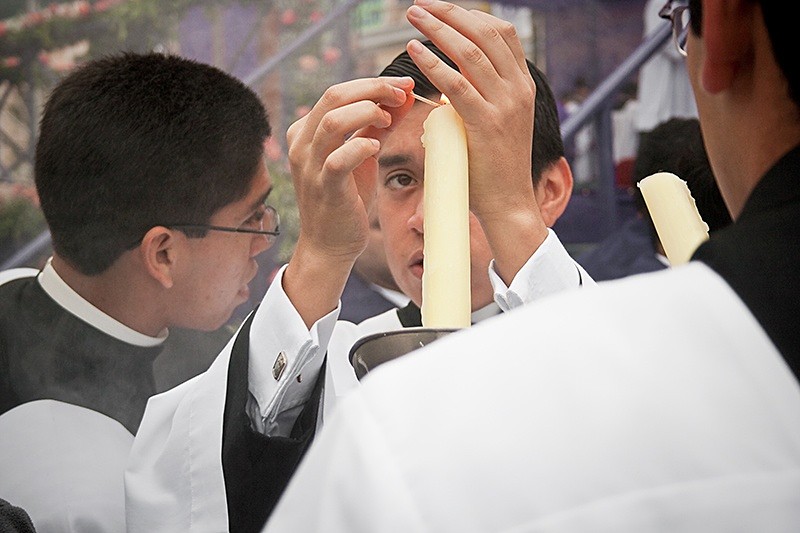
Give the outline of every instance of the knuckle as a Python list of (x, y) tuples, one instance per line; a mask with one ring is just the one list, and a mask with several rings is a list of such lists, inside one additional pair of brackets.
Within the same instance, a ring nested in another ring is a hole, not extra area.
[(507, 21), (502, 21), (499, 25), (498, 30), (501, 35), (507, 39), (516, 39), (518, 36), (516, 28), (513, 24)]
[(463, 76), (459, 76), (453, 80), (452, 88), (453, 94), (460, 95), (468, 93), (470, 88), (470, 84)]
[(442, 12), (442, 13), (447, 14), (452, 13), (456, 10), (456, 6), (452, 3), (448, 2), (441, 2), (440, 8)]
[(334, 117), (329, 114), (324, 115), (319, 123), (319, 128), (320, 132), (326, 135), (331, 134), (335, 134), (338, 130), (340, 126), (340, 121)]
[(465, 60), (473, 64), (477, 64), (481, 63), (484, 59), (484, 55), (480, 48), (473, 44), (466, 45), (462, 53)]
[(326, 109), (336, 106), (339, 101), (341, 97), (341, 91), (340, 87), (336, 86), (332, 86), (325, 90), (325, 91), (320, 99), (320, 104)]
[(338, 153), (332, 153), (325, 161), (323, 165), (323, 173), (326, 175), (338, 175), (342, 173), (345, 169), (344, 158)]
[(479, 32), (483, 37), (491, 41), (491, 42), (495, 42), (502, 39), (499, 30), (492, 25), (488, 23), (480, 24)]

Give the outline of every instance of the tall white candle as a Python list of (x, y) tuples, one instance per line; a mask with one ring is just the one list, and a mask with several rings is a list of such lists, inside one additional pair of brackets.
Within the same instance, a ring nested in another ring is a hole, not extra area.
[(688, 262), (698, 246), (708, 239), (708, 226), (702, 219), (686, 183), (673, 173), (660, 172), (640, 180), (639, 187), (670, 265), (675, 266)]
[(422, 302), (421, 313), (423, 326), (433, 328), (461, 328), (470, 326), (471, 308), (468, 166), (467, 141), (463, 122), (451, 105), (447, 104), (431, 110), (423, 126), (422, 142), (425, 149), (424, 170), (424, 267), (422, 281)]

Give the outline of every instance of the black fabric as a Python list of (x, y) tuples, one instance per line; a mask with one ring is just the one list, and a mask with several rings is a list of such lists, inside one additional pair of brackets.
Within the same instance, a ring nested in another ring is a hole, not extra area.
[(783, 157), (762, 179), (753, 191), (736, 223), (716, 233), (696, 251), (693, 258), (706, 264), (720, 275), (745, 303), (783, 356), (796, 377), (800, 378), (800, 295), (800, 174), (800, 145)]
[(375, 316), (397, 307), (392, 303), (371, 287), (369, 283), (361, 278), (357, 273), (352, 272), (345, 285), (341, 298), (341, 310), (339, 316), (339, 320), (346, 320), (357, 324), (368, 318)]
[(403, 327), (418, 327), (422, 326), (421, 315), (421, 311), (419, 307), (411, 301), (406, 307), (397, 310), (398, 317)]
[(252, 430), (246, 411), (248, 391), (249, 333), (254, 311), (243, 325), (233, 345), (229, 366), (223, 428), (222, 460), (228, 510), (229, 530), (233, 532), (254, 532), (261, 531), (311, 442), (315, 433), (325, 373), (324, 363), (311, 396), (296, 422), (289, 437), (268, 437)]
[(21, 508), (12, 505), (6, 501), (0, 498), (0, 532), (5, 533), (35, 533), (35, 528), (28, 514)]
[(155, 393), (153, 363), (162, 347), (142, 347), (131, 345), (108, 335), (71, 314), (58, 305), (42, 288), (34, 276), (11, 281), (0, 286), (0, 414), (31, 401), (46, 399), (56, 400), (97, 411), (118, 421), (134, 435), (137, 431), (149, 397)]

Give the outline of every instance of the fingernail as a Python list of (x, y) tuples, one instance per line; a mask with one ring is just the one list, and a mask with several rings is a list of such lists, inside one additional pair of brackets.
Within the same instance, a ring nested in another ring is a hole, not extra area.
[(421, 53), (425, 47), (417, 40), (416, 39), (412, 39), (412, 40), (408, 42), (407, 47), (410, 52), (417, 53)]
[(425, 10), (421, 8), (416, 5), (413, 5), (409, 7), (407, 12), (409, 16), (419, 19), (423, 18), (428, 14)]

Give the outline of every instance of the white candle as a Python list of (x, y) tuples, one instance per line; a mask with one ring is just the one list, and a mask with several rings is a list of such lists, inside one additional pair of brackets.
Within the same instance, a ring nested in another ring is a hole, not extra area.
[(675, 266), (688, 262), (698, 246), (708, 239), (708, 226), (702, 219), (697, 209), (695, 201), (685, 182), (672, 173), (660, 172), (640, 180), (639, 187), (670, 265)]
[(468, 166), (467, 143), (463, 122), (451, 105), (447, 104), (431, 110), (423, 125), (424, 130), (422, 142), (425, 149), (424, 170), (424, 267), (422, 281), (422, 323), (424, 327), (437, 328), (461, 328), (470, 326), (471, 309)]

